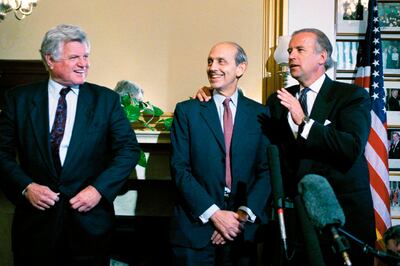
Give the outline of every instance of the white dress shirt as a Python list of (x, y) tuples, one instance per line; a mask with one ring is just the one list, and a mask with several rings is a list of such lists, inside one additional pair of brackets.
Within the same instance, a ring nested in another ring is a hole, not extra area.
[[(319, 92), (326, 77), (326, 75), (324, 74), (308, 87), (311, 90), (306, 94), (307, 96), (307, 108), (308, 114), (311, 114), (314, 103)], [(314, 122), (314, 120), (310, 118), (310, 121), (305, 125), (301, 134), (303, 138), (307, 139), (308, 136), (311, 128)], [(288, 121), (294, 135), (297, 138), (299, 126), (295, 124), (291, 116), (291, 114), (289, 111), (288, 116)], [(300, 94), (304, 87), (300, 85), (300, 91), (296, 94), (296, 98), (299, 99)]]
[[(69, 145), (71, 137), (76, 114), (76, 110), (79, 92), (79, 85), (75, 86), (70, 86), (71, 90), (66, 96), (67, 108), (67, 113), (66, 122), (63, 139), (62, 139), (59, 150), (59, 154), (61, 163), (62, 166), (65, 160)], [(58, 101), (60, 94), (61, 89), (66, 87), (50, 79), (48, 85), (48, 91), (49, 113), (49, 131), (50, 133), (54, 122)]]

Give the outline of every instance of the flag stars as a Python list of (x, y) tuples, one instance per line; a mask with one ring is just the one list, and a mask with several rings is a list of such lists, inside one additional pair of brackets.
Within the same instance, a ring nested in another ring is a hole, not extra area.
[(373, 31), (375, 33), (379, 32), (379, 27), (375, 27)]
[(378, 55), (380, 53), (379, 49), (374, 49), (373, 53), (375, 54), (373, 55)]
[(376, 82), (375, 81), (372, 85), (375, 89), (379, 87), (379, 84)]
[(379, 39), (377, 38), (376, 37), (373, 41), (373, 42), (375, 45), (379, 43)]
[(379, 99), (379, 97), (378, 93), (374, 92), (372, 96), (371, 96), (374, 100)]
[(375, 67), (378, 66), (379, 66), (379, 61), (378, 60), (374, 60), (374, 62), (372, 63)]
[(375, 71), (371, 74), (375, 77), (378, 77), (379, 75), (379, 71)]

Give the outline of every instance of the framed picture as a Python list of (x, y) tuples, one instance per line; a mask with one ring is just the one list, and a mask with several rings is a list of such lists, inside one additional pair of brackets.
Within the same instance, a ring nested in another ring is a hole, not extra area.
[(382, 52), (383, 68), (385, 76), (390, 75), (399, 75), (400, 73), (400, 40), (394, 39), (383, 39), (382, 42)]
[(337, 40), (336, 43), (336, 70), (339, 71), (349, 71), (354, 72), (356, 68), (357, 58), (357, 54), (359, 45), (359, 41), (355, 40)]
[(350, 84), (354, 84), (354, 78), (352, 77), (349, 78), (345, 77), (341, 77), (338, 75), (336, 75), (335, 80), (341, 82)]
[(390, 173), (389, 178), (390, 207), (391, 218), (394, 219), (400, 219), (400, 175), (396, 174), (391, 174)]
[(336, 0), (336, 35), (361, 34), (365, 34), (366, 30), (368, 15), (368, 0)]
[[(386, 91), (386, 110), (389, 111), (393, 112), (394, 111), (400, 111), (400, 87), (390, 88), (385, 87)], [(397, 115), (400, 115), (400, 112), (398, 112)]]
[(400, 129), (399, 127), (395, 128), (394, 127), (390, 127), (389, 129), (388, 127), (388, 146), (389, 170), (394, 171), (399, 171), (400, 169)]
[(389, 127), (400, 128), (400, 81), (398, 80), (385, 80), (384, 82), (384, 86), (386, 90), (386, 101), (387, 119), (387, 123)]
[(384, 2), (378, 2), (378, 11), (380, 22), (381, 31), (386, 32), (400, 32), (400, 2), (396, 1), (386, 1)]

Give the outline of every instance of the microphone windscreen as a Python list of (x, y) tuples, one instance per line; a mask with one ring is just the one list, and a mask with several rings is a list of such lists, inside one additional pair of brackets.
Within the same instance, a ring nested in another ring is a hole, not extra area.
[(342, 209), (336, 197), (332, 188), (326, 179), (320, 175), (310, 174), (304, 176), (298, 185), (298, 190), (302, 198), (311, 223), (318, 229), (322, 229), (328, 225), (332, 225), (343, 226), (345, 222), (345, 217)]
[(274, 199), (275, 208), (277, 209), (283, 207), (281, 206), (276, 206), (282, 203), (278, 202), (281, 201), (284, 197), (282, 181), (282, 177), (280, 167), (279, 151), (276, 145), (269, 145), (267, 148), (268, 158), (271, 180), (272, 192)]
[(306, 252), (308, 260), (310, 266), (324, 266), (325, 264), (323, 259), (322, 252), (320, 246), (318, 237), (315, 228), (308, 217), (305, 210), (304, 205), (299, 195), (294, 198), (294, 205), (297, 215), (299, 221), (300, 229), (302, 233)]

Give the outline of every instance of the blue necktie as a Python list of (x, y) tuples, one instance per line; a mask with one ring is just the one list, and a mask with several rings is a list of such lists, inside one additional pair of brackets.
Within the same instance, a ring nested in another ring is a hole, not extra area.
[(69, 87), (61, 89), (60, 93), (60, 97), (59, 97), (54, 121), (50, 135), (50, 139), (51, 149), (52, 155), (56, 170), (59, 174), (61, 170), (61, 163), (59, 155), (59, 150), (61, 142), (63, 138), (65, 128), (67, 113), (67, 108), (66, 95), (71, 89)]
[(300, 103), (302, 108), (305, 115), (308, 116), (307, 99), (307, 94), (311, 89), (307, 87), (306, 87), (300, 92), (299, 101)]

